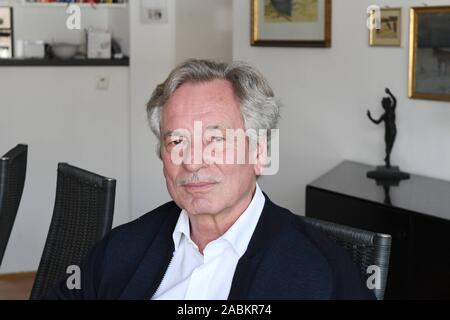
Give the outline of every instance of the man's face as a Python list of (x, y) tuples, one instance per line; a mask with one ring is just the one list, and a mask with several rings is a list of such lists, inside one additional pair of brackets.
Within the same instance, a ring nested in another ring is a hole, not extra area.
[[(194, 150), (196, 147), (204, 156), (205, 149), (214, 150), (211, 154), (218, 156), (225, 153), (231, 142), (237, 148), (235, 141), (226, 141), (226, 129), (240, 129), (245, 131), (243, 118), (231, 84), (224, 80), (214, 80), (203, 83), (186, 83), (180, 86), (172, 95), (162, 110), (161, 121), (161, 154), (168, 191), (175, 202), (182, 208), (192, 215), (225, 213), (231, 211), (244, 201), (254, 190), (257, 175), (261, 167), (257, 164), (235, 164), (224, 164), (212, 163), (202, 156), (199, 162)], [(184, 160), (181, 164), (173, 161), (173, 153), (178, 149)], [(194, 135), (194, 126), (202, 131), (202, 136)], [(248, 154), (248, 141), (246, 138), (244, 148)]]

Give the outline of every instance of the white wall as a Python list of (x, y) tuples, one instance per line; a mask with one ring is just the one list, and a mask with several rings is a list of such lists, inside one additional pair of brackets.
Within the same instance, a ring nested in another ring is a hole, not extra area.
[[(304, 214), (305, 186), (310, 182), (346, 158), (370, 164), (381, 164), (384, 156), (383, 128), (371, 124), (364, 113), (369, 107), (377, 117), (381, 111), (380, 101), (384, 93), (384, 88), (389, 87), (398, 98), (397, 118), (398, 134), (392, 157), (393, 162), (400, 165), (406, 171), (450, 180), (450, 104), (446, 102), (437, 102), (421, 100), (411, 100), (407, 96), (409, 6), (422, 6), (423, 1), (392, 0), (388, 2), (367, 0), (333, 0), (333, 43), (331, 49), (295, 48), (259, 48), (249, 46), (250, 14), (249, 1), (234, 0), (233, 5), (233, 58), (250, 62), (267, 76), (278, 96), (284, 103), (280, 124), (281, 146), (280, 170), (277, 176), (263, 178), (261, 184), (274, 201), (300, 214)], [(366, 9), (371, 3), (382, 6), (403, 7), (403, 48), (369, 47), (366, 23)], [(428, 5), (449, 5), (447, 0), (429, 0)]]
[[(56, 186), (56, 170), (58, 162), (66, 162), (103, 175), (117, 179), (114, 225), (122, 224), (130, 219), (129, 196), (129, 158), (128, 147), (129, 143), (128, 92), (128, 67), (0, 67), (0, 150), (4, 153), (18, 143), (27, 143), (29, 147), (27, 173), (24, 191), (15, 223), (1, 267), (1, 273), (36, 270), (39, 262), (46, 238), (53, 210)], [(96, 91), (96, 77), (101, 75), (110, 77), (110, 90)]]
[(131, 190), (132, 216), (137, 217), (163, 203), (169, 200), (165, 186), (162, 170), (161, 162), (156, 156), (155, 150), (156, 140), (153, 136), (147, 124), (145, 107), (153, 89), (158, 83), (162, 82), (173, 67), (175, 62), (175, 0), (168, 0), (168, 22), (164, 24), (140, 24), (140, 1), (130, 1), (130, 57), (131, 61), (130, 70), (130, 80), (131, 142), (130, 146), (131, 158)]
[(208, 59), (212, 59), (220, 61), (230, 61), (232, 57), (232, 0), (215, 0), (211, 1), (199, 0), (183, 0), (176, 3), (176, 62), (179, 63), (189, 58)]
[(113, 8), (108, 11), (108, 29), (111, 31), (113, 39), (116, 39), (121, 47), (122, 51), (125, 55), (129, 56), (130, 52), (130, 36), (129, 9), (117, 8)]

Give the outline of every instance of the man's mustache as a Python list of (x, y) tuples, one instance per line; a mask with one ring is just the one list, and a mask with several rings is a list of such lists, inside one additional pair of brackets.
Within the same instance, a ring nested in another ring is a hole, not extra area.
[(195, 173), (187, 177), (181, 178), (176, 180), (176, 184), (179, 186), (182, 186), (193, 183), (198, 183), (202, 182), (211, 183), (216, 183), (220, 182), (220, 179), (210, 176), (205, 176), (201, 175), (196, 172)]

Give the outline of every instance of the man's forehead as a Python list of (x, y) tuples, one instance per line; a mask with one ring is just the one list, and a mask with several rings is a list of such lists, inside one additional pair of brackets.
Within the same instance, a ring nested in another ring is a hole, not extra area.
[(222, 80), (215, 80), (209, 82), (196, 84), (190, 83), (183, 84), (175, 91), (162, 109), (162, 120), (161, 125), (164, 133), (180, 128), (184, 128), (188, 129), (193, 128), (195, 121), (202, 121), (202, 129), (209, 128), (230, 128), (241, 127), (242, 117), (239, 106), (235, 98), (234, 94), (228, 81)]

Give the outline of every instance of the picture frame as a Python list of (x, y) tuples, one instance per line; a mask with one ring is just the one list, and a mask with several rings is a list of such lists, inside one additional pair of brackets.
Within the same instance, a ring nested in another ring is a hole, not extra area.
[(369, 30), (369, 46), (382, 46), (401, 47), (402, 39), (402, 8), (383, 8), (380, 10), (381, 20), (380, 29), (373, 28), (372, 30)]
[(450, 39), (448, 35), (450, 34), (450, 6), (428, 6), (424, 7), (414, 7), (410, 9), (410, 34), (408, 94), (410, 98), (445, 101), (450, 101)]
[(331, 47), (332, 31), (331, 23), (332, 15), (332, 0), (251, 0), (251, 37), (250, 42), (252, 46), (289, 47), (308, 47), (327, 48)]

